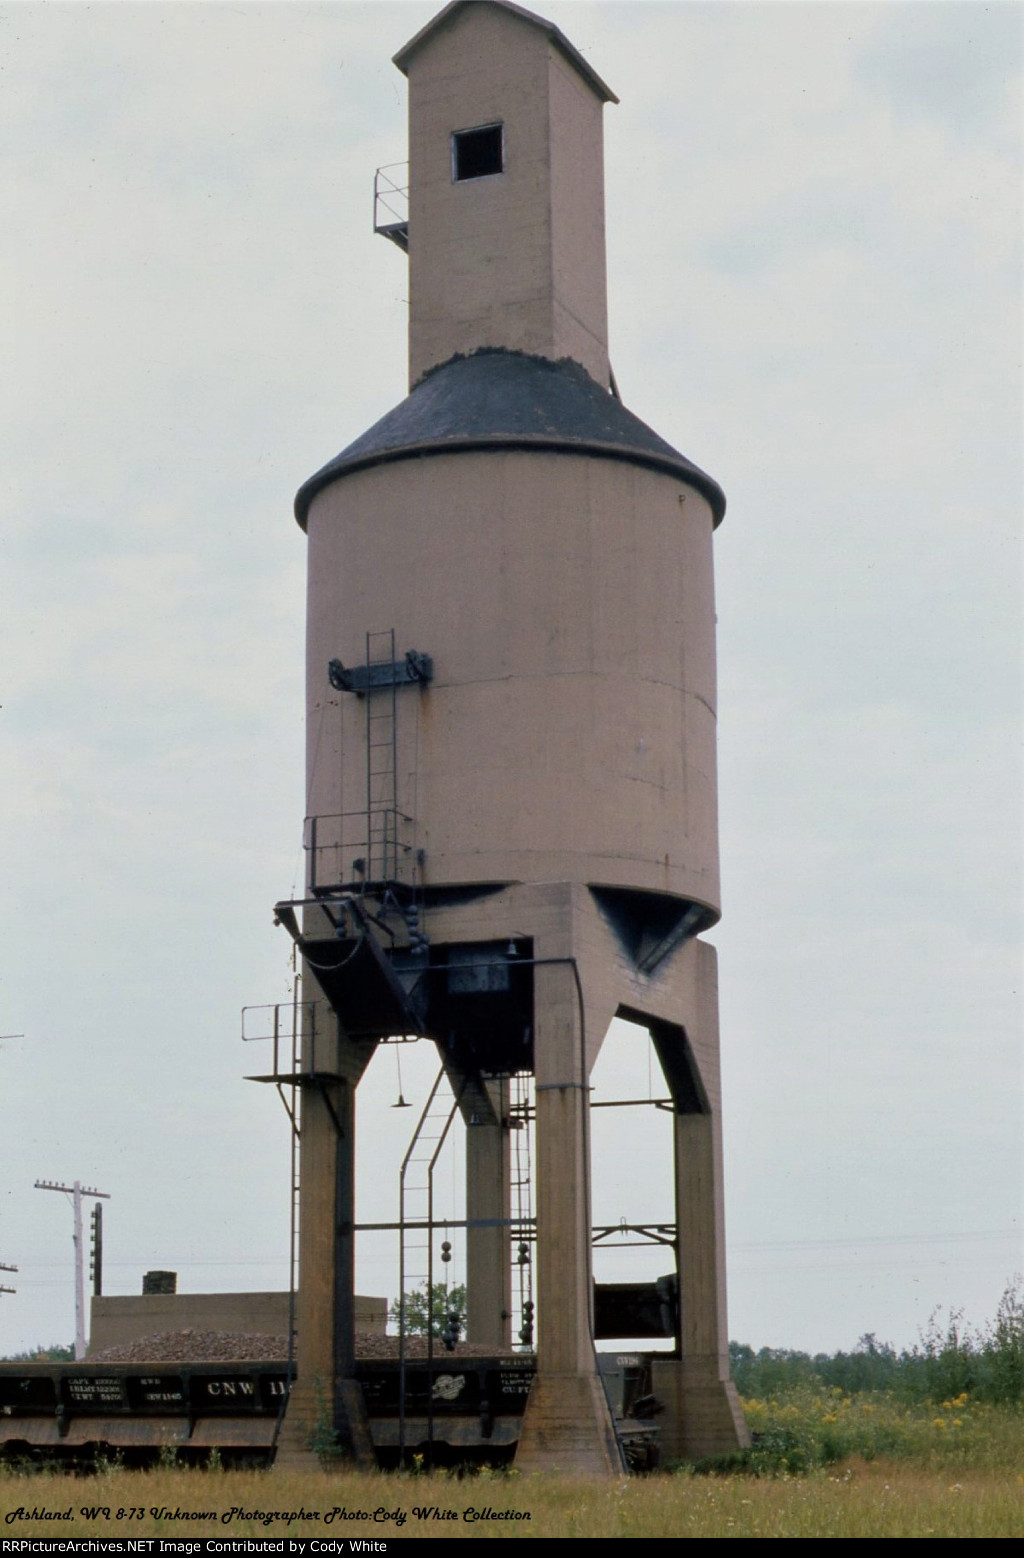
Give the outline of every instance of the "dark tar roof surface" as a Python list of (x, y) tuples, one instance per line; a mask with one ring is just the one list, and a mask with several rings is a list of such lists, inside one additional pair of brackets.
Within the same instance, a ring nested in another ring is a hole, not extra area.
[(316, 494), (339, 478), (371, 466), (400, 459), (491, 449), (539, 450), (620, 459), (667, 472), (701, 492), (709, 501), (716, 526), (725, 513), (725, 495), (715, 480), (675, 450), (594, 381), (582, 367), (567, 359), (558, 362), (505, 350), (486, 350), (454, 358), (425, 374), (408, 397), (303, 484), (295, 500), (295, 516), (305, 529), (309, 506)]

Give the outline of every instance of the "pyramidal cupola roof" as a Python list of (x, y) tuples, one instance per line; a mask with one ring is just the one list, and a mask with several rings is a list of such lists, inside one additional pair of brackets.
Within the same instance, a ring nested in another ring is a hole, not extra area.
[(552, 23), (532, 12), (507, 0), (451, 0), (447, 5), (393, 56), (393, 63), (406, 75), (412, 59), (424, 45), (452, 22), (458, 14), (471, 6), (487, 5), (510, 14), (545, 33), (553, 45), (576, 70), (603, 102), (619, 103), (619, 99), (559, 28)]

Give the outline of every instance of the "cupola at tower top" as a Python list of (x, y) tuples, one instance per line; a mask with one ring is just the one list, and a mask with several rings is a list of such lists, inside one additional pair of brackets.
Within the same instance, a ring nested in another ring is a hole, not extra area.
[(609, 385), (603, 171), (603, 105), (618, 99), (562, 33), (548, 21), (504, 0), (454, 0), (393, 57), (409, 81), (409, 149), (410, 385), (452, 356), (494, 347), (579, 363), (603, 389)]

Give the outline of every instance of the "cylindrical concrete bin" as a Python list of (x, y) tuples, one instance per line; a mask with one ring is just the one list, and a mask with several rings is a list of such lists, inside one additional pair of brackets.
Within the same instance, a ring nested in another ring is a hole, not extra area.
[(339, 814), (362, 806), (367, 795), (364, 700), (330, 688), (327, 661), (362, 662), (367, 632), (394, 627), (397, 655), (414, 648), (433, 657), (433, 682), (398, 690), (397, 806), (413, 819), (411, 840), (423, 853), (420, 879), (428, 885), (563, 880), (673, 894), (718, 909), (712, 512), (705, 496), (669, 473), (618, 460), (538, 449), (446, 454), (382, 464), (345, 475), (316, 494), (309, 509), (308, 712), (311, 814)]

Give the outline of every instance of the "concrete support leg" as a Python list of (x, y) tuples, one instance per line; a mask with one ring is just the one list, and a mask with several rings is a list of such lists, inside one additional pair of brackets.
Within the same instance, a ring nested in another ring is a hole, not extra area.
[(717, 1368), (727, 1350), (721, 1176), (718, 1170), (721, 1150), (717, 1116), (709, 1114), (677, 1114), (673, 1116), (676, 1203), (680, 1248), (679, 1278), (682, 1356), (694, 1364), (701, 1362)]
[(466, 1219), (480, 1219), (496, 1225), (467, 1229), (467, 1288), (468, 1298), (467, 1341), (493, 1346), (497, 1352), (508, 1350), (511, 1344), (511, 1286), (510, 1191), (507, 1081), (487, 1085), (495, 1117), (493, 1122), (468, 1124), (466, 1134)]
[(652, 1389), (665, 1408), (658, 1419), (662, 1464), (718, 1456), (749, 1444), (749, 1435), (729, 1372), (726, 1297), (723, 1167), (716, 951), (709, 945), (693, 940), (680, 953), (674, 972), (674, 986), (662, 999), (649, 1027), (677, 1110), (673, 1117), (675, 1206), (678, 1229), (679, 1357), (655, 1363)]
[(591, 1224), (589, 1174), (588, 1083), (583, 1046), (584, 1036), (580, 1003), (571, 965), (537, 968), (535, 988), (536, 1125), (536, 1250), (538, 1373), (527, 1404), (515, 1463), (521, 1468), (613, 1475), (623, 1468), (610, 1413), (598, 1375), (592, 1336)]
[(690, 1367), (685, 1361), (665, 1359), (652, 1363), (652, 1392), (662, 1404), (663, 1412), (658, 1418), (660, 1463), (665, 1470), (682, 1461), (698, 1461), (726, 1455), (750, 1444), (750, 1436), (733, 1381), (710, 1378), (704, 1369)]
[(376, 1465), (361, 1386), (355, 1380), (355, 1085), (347, 1085), (340, 1089), (340, 1107), (337, 1111), (335, 1151), (334, 1256), (333, 1428), (337, 1451), (346, 1458), (368, 1467)]
[(659, 1420), (662, 1462), (719, 1456), (750, 1442), (734, 1385), (729, 1379), (726, 1315), (721, 1130), (718, 1112), (697, 1114), (678, 1114), (674, 1117), (676, 1202), (680, 1247), (679, 1276), (681, 1358), (656, 1364), (652, 1388), (667, 1409)]
[[(303, 1194), (299, 1250), (299, 1287), (297, 1301), (297, 1374), (279, 1439), (276, 1464), (297, 1467), (318, 1467), (322, 1457), (337, 1454), (369, 1467), (376, 1465), (361, 1389), (354, 1379), (354, 1167), (355, 1083), (366, 1062), (363, 1056), (346, 1068), (354, 1079), (303, 1085), (300, 1172)], [(343, 1062), (338, 1041), (333, 1040), (329, 1076), (342, 1073)], [(320, 1054), (314, 1063), (306, 1056), (304, 1069), (322, 1071), (326, 1059)]]

